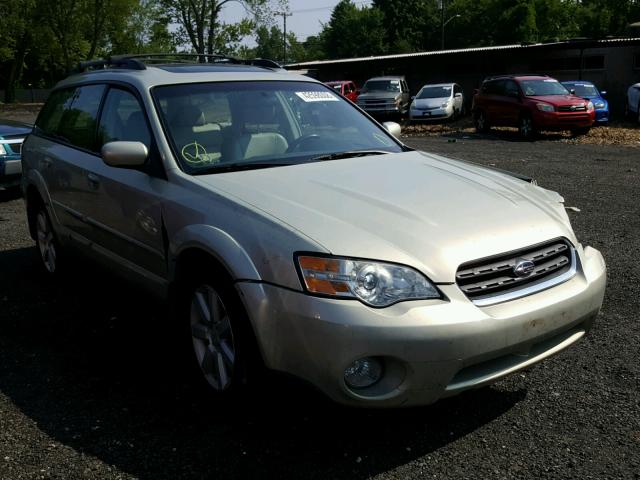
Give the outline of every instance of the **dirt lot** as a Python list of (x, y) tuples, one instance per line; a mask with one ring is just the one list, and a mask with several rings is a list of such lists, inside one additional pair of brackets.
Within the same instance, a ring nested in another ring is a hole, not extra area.
[(174, 346), (164, 327), (165, 313), (147, 297), (86, 265), (65, 282), (52, 283), (39, 270), (35, 251), (25, 226), (22, 201), (0, 192), (0, 479), (71, 478), (129, 479), (222, 478), (386, 479), (425, 478), (574, 478), (579, 479), (640, 478), (640, 263), (635, 256), (640, 249), (640, 153), (636, 148), (567, 143), (562, 141), (518, 142), (505, 135), (479, 137), (463, 133), (453, 137), (430, 136), (405, 138), (408, 144), (432, 152), (509, 169), (535, 177), (542, 186), (562, 191), (567, 204), (582, 211), (570, 214), (579, 239), (602, 250), (609, 267), (609, 284), (603, 310), (592, 335), (567, 351), (529, 371), (513, 375), (496, 384), (428, 407), (397, 411), (359, 411), (338, 407), (291, 381), (274, 377), (272, 386), (239, 404), (218, 404), (198, 396), (189, 385), (176, 376), (170, 359)]

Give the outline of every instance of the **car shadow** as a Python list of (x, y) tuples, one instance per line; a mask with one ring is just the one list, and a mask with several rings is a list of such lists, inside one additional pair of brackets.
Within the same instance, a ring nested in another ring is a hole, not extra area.
[(487, 133), (468, 132), (456, 131), (443, 133), (441, 136), (445, 138), (460, 140), (480, 140), (517, 142), (522, 143), (541, 141), (556, 141), (573, 138), (561, 132), (539, 132), (533, 139), (523, 139), (519, 134), (517, 130), (506, 129), (494, 130)]
[(0, 203), (12, 201), (21, 198), (21, 192), (19, 187), (11, 187), (9, 188), (0, 188)]
[(0, 252), (0, 390), (16, 407), (52, 439), (142, 479), (237, 477), (246, 478), (366, 478), (418, 459), (462, 437), (504, 414), (525, 398), (525, 390), (505, 392), (492, 388), (479, 389), (428, 407), (399, 410), (361, 410), (335, 405), (313, 390), (287, 378), (271, 374), (262, 385), (238, 401), (226, 402), (208, 398), (182, 376), (175, 362), (176, 344), (163, 306), (102, 271), (81, 263), (61, 281), (51, 281), (40, 269), (35, 248), (25, 248)]

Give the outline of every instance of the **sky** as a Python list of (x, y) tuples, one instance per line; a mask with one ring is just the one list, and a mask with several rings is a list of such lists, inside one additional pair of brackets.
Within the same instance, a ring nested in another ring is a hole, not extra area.
[[(339, 0), (289, 0), (289, 11), (293, 15), (287, 18), (287, 32), (291, 31), (295, 33), (298, 40), (301, 41), (312, 35), (318, 34), (322, 28), (322, 23), (327, 23), (330, 18), (332, 10)], [(247, 16), (245, 9), (237, 2), (230, 2), (225, 6), (221, 16), (226, 23), (234, 23)], [(358, 6), (370, 5), (372, 0), (355, 0), (354, 3)], [(283, 25), (281, 15), (277, 20), (277, 25), (282, 29)], [(244, 43), (252, 47), (255, 43), (252, 39), (248, 39)]]

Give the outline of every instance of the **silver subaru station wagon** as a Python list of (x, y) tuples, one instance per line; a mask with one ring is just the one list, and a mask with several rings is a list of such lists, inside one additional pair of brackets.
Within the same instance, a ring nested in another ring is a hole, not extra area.
[(242, 62), (215, 57), (207, 63), (156, 63), (129, 56), (99, 62), (59, 83), (42, 109), (33, 132), (24, 143), (23, 193), (26, 200), (29, 226), (46, 270), (54, 275), (66, 267), (71, 252), (84, 252), (170, 302), (175, 321), (181, 323), (194, 368), (203, 384), (224, 396), (242, 389), (256, 365), (301, 377), (339, 403), (361, 406), (388, 407), (422, 405), (483, 385), (549, 357), (578, 341), (590, 330), (602, 304), (606, 280), (605, 264), (599, 251), (577, 242), (560, 195), (508, 173), (411, 149), (390, 134), (399, 130), (398, 124), (380, 125), (357, 107), (321, 83), (259, 62)]

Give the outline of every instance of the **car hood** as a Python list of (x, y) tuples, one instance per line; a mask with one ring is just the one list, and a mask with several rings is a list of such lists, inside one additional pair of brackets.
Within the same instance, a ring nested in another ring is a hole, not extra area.
[(358, 98), (363, 100), (368, 99), (388, 99), (393, 100), (401, 96), (401, 92), (393, 92), (375, 91), (371, 91), (366, 93), (361, 93)]
[(31, 133), (32, 129), (32, 125), (20, 122), (9, 120), (0, 120), (0, 137), (6, 136), (25, 135)]
[(575, 241), (560, 195), (490, 169), (421, 152), (407, 152), (247, 171), (196, 177), (215, 188), (250, 204), (316, 241), (332, 254), (389, 261), (413, 266), (438, 283), (453, 283), (458, 265), (464, 262), (513, 250), (559, 237), (566, 237)]
[(416, 108), (440, 108), (443, 103), (452, 99), (449, 97), (443, 97), (441, 98), (437, 98), (413, 99), (413, 103)]
[(547, 96), (533, 96), (527, 97), (537, 100), (545, 102), (556, 106), (575, 105), (580, 105), (585, 104), (585, 100), (581, 97), (579, 97), (572, 95), (549, 95)]

